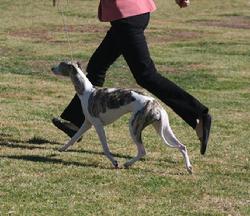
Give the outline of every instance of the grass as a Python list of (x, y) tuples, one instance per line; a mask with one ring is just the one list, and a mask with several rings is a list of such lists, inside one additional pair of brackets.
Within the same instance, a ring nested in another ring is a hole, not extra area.
[[(147, 156), (128, 170), (120, 169), (114, 171), (109, 161), (105, 158), (94, 130), (89, 131), (81, 142), (74, 145), (68, 152), (60, 153), (56, 149), (68, 140), (66, 136), (54, 128), (50, 122), (51, 117), (59, 115), (73, 96), (74, 91), (70, 81), (54, 77), (50, 71), (50, 67), (62, 60), (71, 58), (79, 60), (86, 66), (89, 58), (104, 36), (110, 24), (100, 22), (96, 19), (97, 1), (59, 1), (59, 8), (53, 8), (51, 1), (11, 0), (1, 0), (0, 5), (0, 163), (0, 215), (190, 215), (250, 215), (249, 171), (250, 103), (250, 45), (249, 38), (250, 30), (249, 1), (233, 0), (224, 2), (218, 1), (193, 0), (191, 6), (186, 9), (179, 9), (173, 1), (157, 0), (158, 10), (152, 14), (150, 25), (146, 32), (152, 57), (160, 73), (172, 80), (198, 98), (209, 107), (214, 119), (209, 149), (205, 157), (199, 156), (199, 143), (193, 131), (167, 107), (172, 127), (176, 134), (188, 148), (195, 174), (190, 175), (186, 172), (181, 155), (176, 150), (165, 147), (150, 127), (145, 130), (144, 135)], [(137, 152), (128, 136), (127, 123), (129, 116), (125, 116), (106, 129), (111, 149), (121, 165)], [(105, 85), (111, 87), (118, 86), (138, 88), (124, 60), (121, 58), (110, 68)]]

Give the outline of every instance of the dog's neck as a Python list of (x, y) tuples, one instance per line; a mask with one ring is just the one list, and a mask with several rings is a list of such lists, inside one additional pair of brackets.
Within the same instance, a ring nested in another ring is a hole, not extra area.
[(74, 73), (71, 73), (70, 76), (71, 79), (76, 91), (78, 95), (82, 95), (87, 92), (92, 92), (94, 89), (94, 87), (83, 72), (80, 68), (77, 68), (76, 71), (78, 72)]

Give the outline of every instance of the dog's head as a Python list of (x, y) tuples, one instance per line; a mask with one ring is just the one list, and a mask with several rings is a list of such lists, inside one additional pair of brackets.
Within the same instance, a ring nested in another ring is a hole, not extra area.
[(62, 62), (57, 66), (51, 68), (52, 72), (56, 75), (65, 76), (70, 77), (72, 75), (76, 75), (78, 73), (78, 69), (82, 70), (82, 69), (79, 62), (74, 62), (68, 61), (70, 62)]
[(61, 62), (59, 65), (51, 68), (52, 72), (56, 75), (58, 75), (66, 77), (70, 77), (71, 80), (75, 88), (76, 92), (80, 95), (82, 95), (85, 90), (88, 89), (92, 89), (93, 87), (89, 80), (88, 80), (81, 67), (79, 62)]

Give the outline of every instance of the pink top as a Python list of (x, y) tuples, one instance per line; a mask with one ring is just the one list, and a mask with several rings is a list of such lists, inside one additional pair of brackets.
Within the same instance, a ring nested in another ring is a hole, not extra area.
[(153, 0), (100, 0), (100, 2), (98, 10), (98, 16), (101, 21), (111, 21), (136, 15), (154, 11), (156, 8), (155, 4)]

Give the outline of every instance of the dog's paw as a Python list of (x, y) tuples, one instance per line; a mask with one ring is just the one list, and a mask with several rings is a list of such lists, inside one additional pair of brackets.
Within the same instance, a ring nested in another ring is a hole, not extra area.
[(187, 171), (190, 173), (188, 174), (193, 174), (193, 171), (192, 166), (188, 166), (187, 169)]
[(113, 164), (114, 168), (117, 169), (119, 168), (119, 165), (117, 161), (114, 161)]

